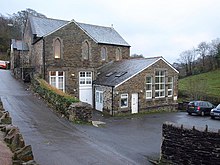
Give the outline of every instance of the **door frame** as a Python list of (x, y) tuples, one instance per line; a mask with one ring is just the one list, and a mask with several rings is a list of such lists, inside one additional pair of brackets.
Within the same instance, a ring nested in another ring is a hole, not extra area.
[[(139, 105), (137, 104), (139, 104), (138, 97), (138, 93), (132, 93), (131, 100), (131, 113), (133, 114), (138, 113), (138, 109)], [(133, 98), (135, 98), (135, 102), (134, 104)], [(135, 108), (134, 106), (135, 103)]]
[[(104, 99), (103, 95), (103, 91), (99, 90), (95, 90), (95, 109), (99, 111), (103, 112), (103, 106), (104, 100), (102, 99)], [(98, 103), (97, 100), (97, 92), (98, 94)], [(102, 102), (100, 102), (101, 99)]]

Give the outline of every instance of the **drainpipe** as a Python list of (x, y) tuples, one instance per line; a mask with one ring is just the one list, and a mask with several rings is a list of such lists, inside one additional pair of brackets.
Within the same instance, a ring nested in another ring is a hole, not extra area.
[(114, 87), (112, 85), (112, 116), (114, 116), (113, 112), (115, 111), (113, 111), (114, 105), (113, 107), (114, 102), (113, 98), (114, 100), (113, 89)]
[(46, 70), (45, 57), (45, 41), (43, 37), (43, 79), (46, 80)]

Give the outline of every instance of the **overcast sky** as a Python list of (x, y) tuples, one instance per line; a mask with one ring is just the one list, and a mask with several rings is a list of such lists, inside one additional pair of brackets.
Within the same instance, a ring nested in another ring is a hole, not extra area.
[(67, 20), (71, 20), (73, 19), (78, 22), (107, 26), (113, 26), (120, 34), (131, 46), (131, 54), (141, 54), (147, 57), (158, 56), (162, 56), (171, 63), (176, 62), (181, 52), (197, 47), (198, 44), (203, 41), (209, 42), (214, 39), (220, 37), (220, 0), (39, 0), (35, 1), (31, 0), (2, 0), (0, 4), (0, 13), (4, 15), (16, 13), (27, 8), (30, 8), (51, 18)]

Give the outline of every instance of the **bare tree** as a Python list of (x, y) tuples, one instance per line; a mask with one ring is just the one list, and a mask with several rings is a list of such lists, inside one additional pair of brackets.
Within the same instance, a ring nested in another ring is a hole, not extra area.
[(192, 75), (193, 71), (195, 58), (196, 56), (196, 52), (194, 48), (192, 50), (188, 50), (183, 52), (180, 54), (180, 58), (179, 60), (185, 67), (186, 76)]
[(134, 58), (144, 58), (142, 54), (138, 55), (139, 54), (133, 54), (129, 57)]
[(204, 42), (201, 42), (198, 46), (197, 51), (200, 56), (202, 60), (202, 70), (205, 71), (205, 57), (208, 55), (209, 51), (210, 48), (208, 43)]

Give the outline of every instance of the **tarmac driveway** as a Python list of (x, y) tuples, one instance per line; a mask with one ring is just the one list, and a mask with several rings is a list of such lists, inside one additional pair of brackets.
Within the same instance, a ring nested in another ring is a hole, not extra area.
[(169, 121), (186, 124), (194, 123), (192, 125), (204, 126), (208, 123), (214, 127), (218, 127), (220, 121), (216, 120), (211, 120), (207, 117), (203, 118), (199, 117), (189, 116), (185, 113), (167, 113), (153, 114), (137, 117), (109, 118), (103, 117), (100, 113), (96, 112), (94, 114), (94, 120), (104, 121), (106, 124), (95, 127), (91, 125), (76, 125), (64, 119), (59, 117), (40, 99), (31, 92), (27, 90), (26, 86), (16, 80), (10, 75), (10, 71), (4, 70), (0, 70), (0, 95), (5, 109), (10, 112), (13, 120), (13, 124), (19, 127), (22, 134), (25, 140), (26, 144), (31, 144), (36, 161), (41, 165), (84, 165), (88, 164), (107, 165), (118, 164), (116, 165), (150, 164), (147, 158), (158, 158), (159, 156), (161, 141), (161, 132), (162, 122)]

